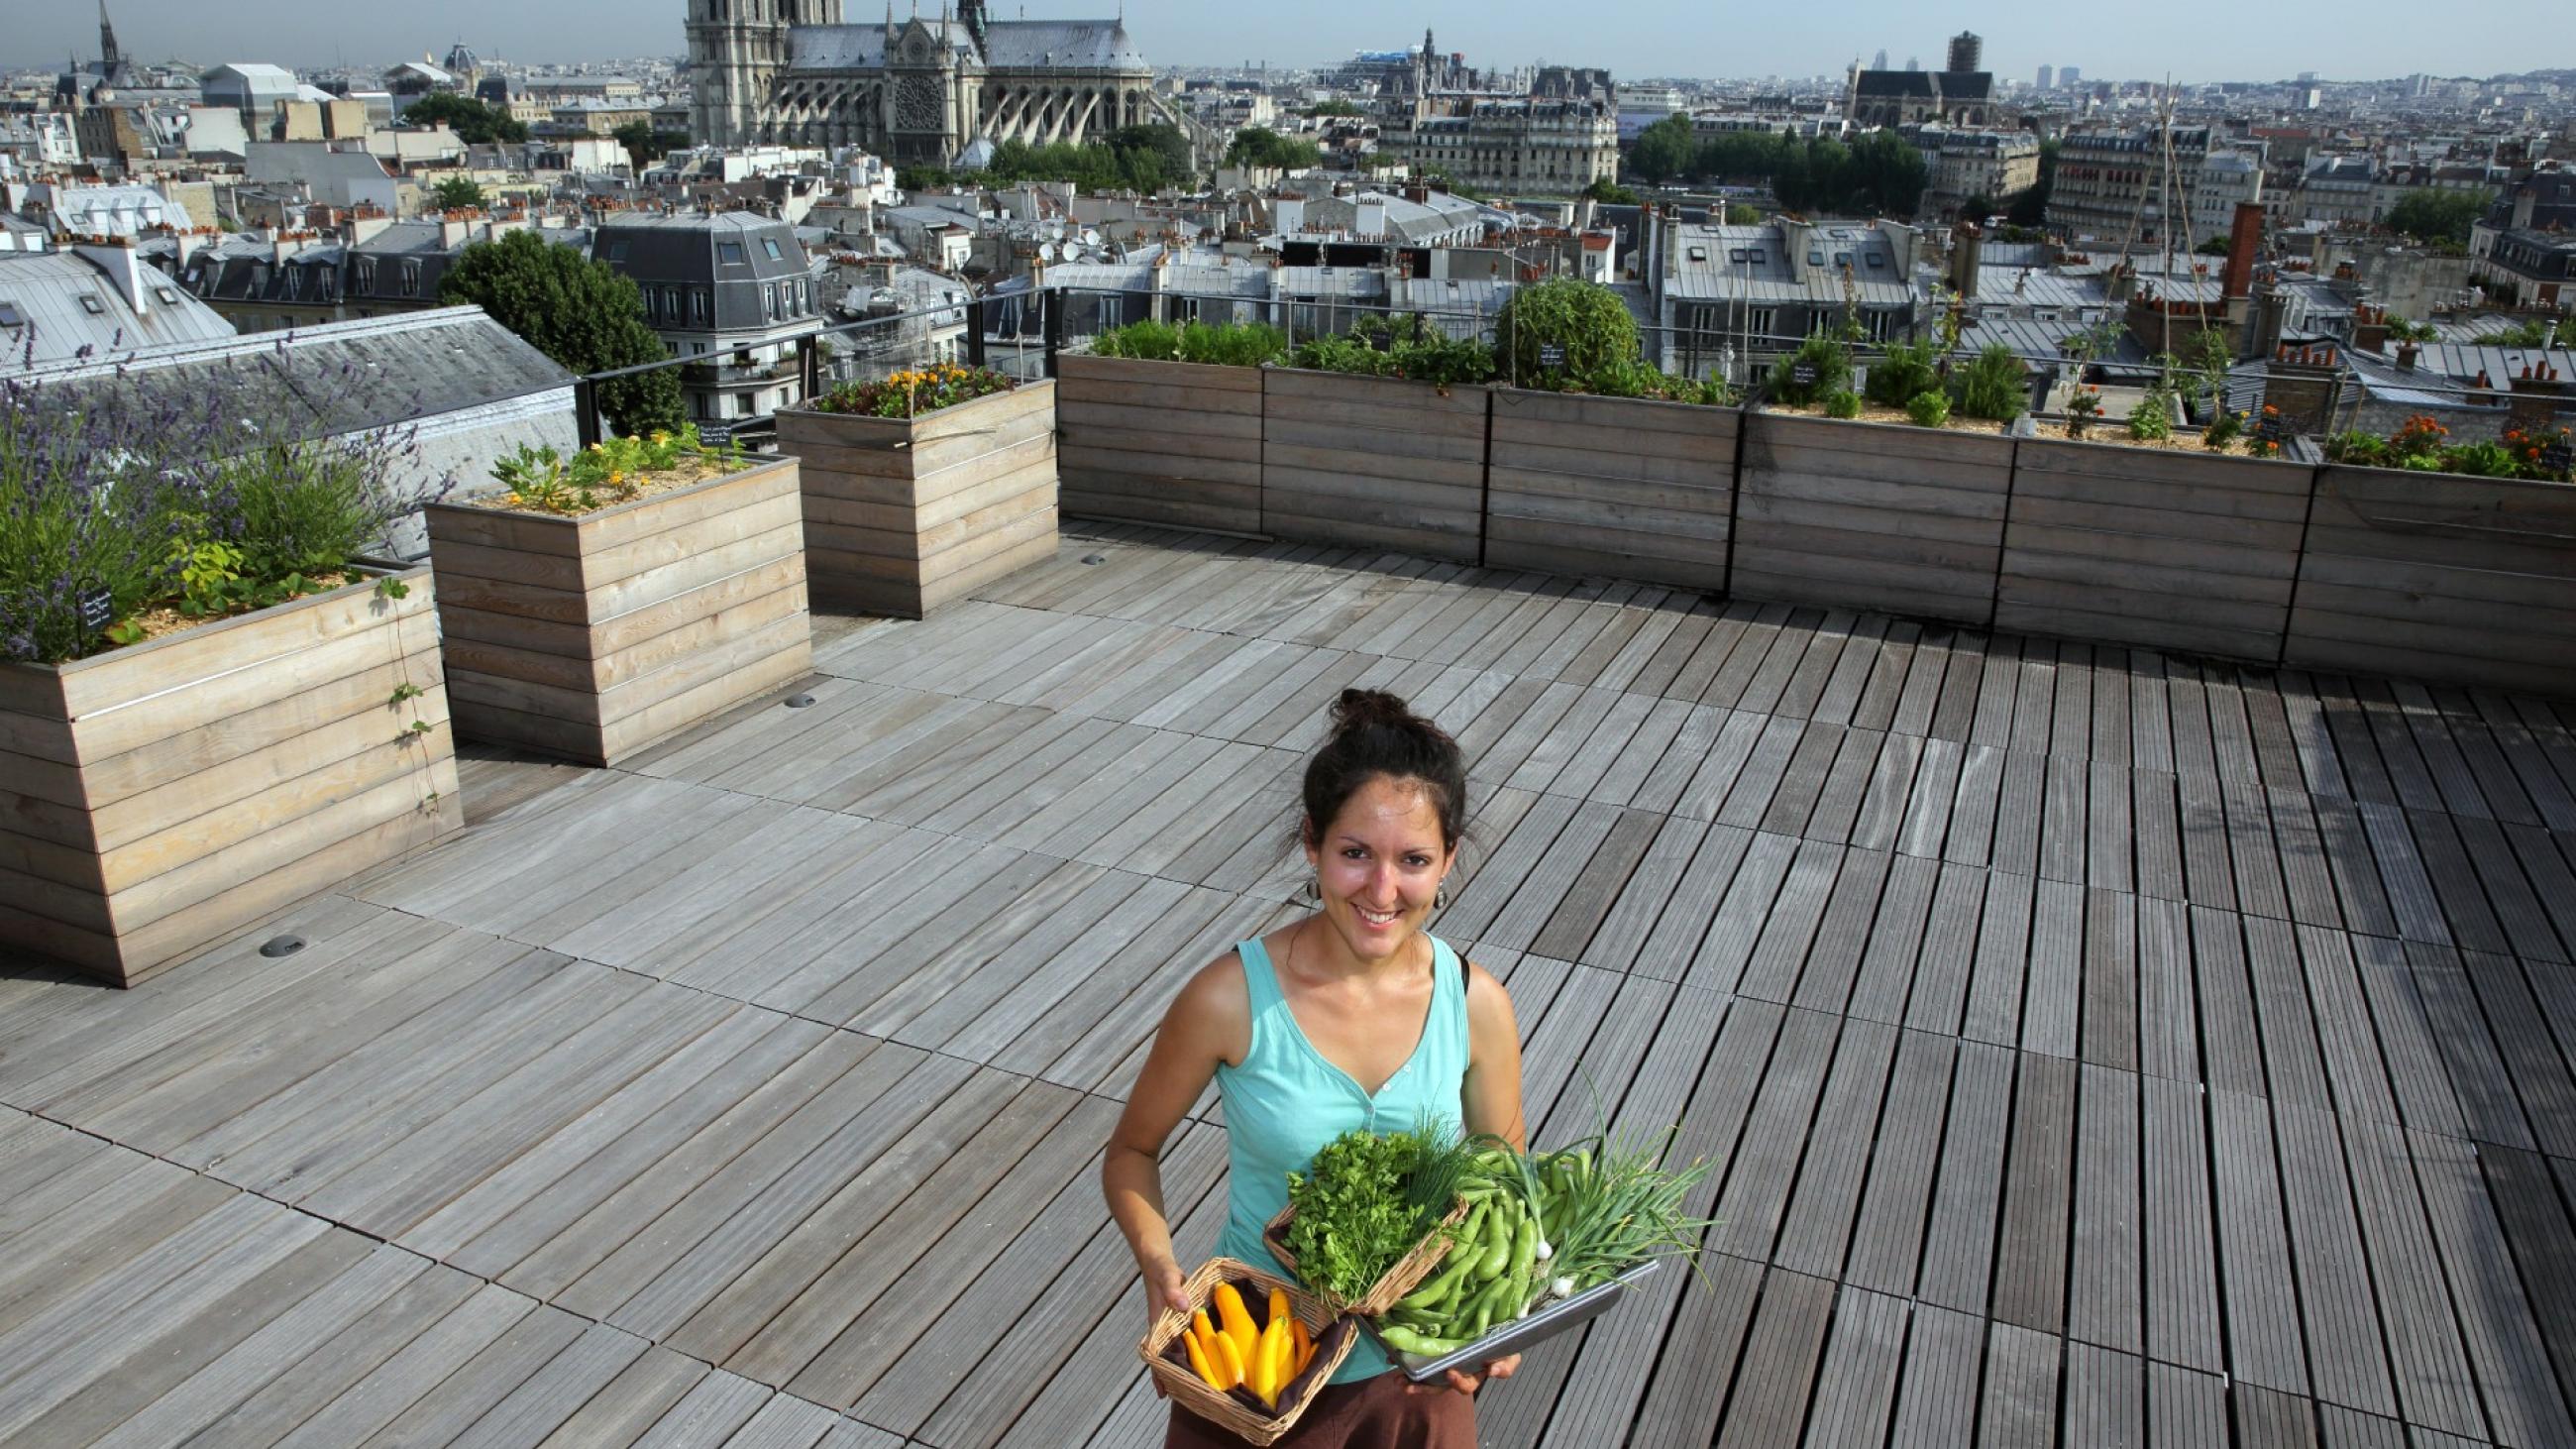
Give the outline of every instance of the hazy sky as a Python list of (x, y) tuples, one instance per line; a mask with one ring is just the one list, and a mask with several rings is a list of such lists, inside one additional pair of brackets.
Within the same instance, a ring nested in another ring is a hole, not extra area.
[[(1201, 0), (1129, 0), (1124, 9), (1130, 33), (1156, 64), (1217, 64), (1264, 59), (1287, 66), (1344, 60), (1353, 50), (1405, 47), (1431, 25), (1443, 50), (1465, 50), (1472, 63), (1511, 66), (1534, 60), (1610, 67), (1615, 77), (1801, 75), (1832, 72), (1883, 47), (1896, 67), (1912, 54), (1938, 69), (1947, 35), (1966, 27), (1984, 36), (1987, 69), (2025, 79), (2042, 63), (2079, 66), (2088, 77), (2269, 80), (2312, 69), (2327, 79), (2369, 79), (2415, 73), (2475, 75), (2576, 62), (2576, 54), (2539, 55), (2509, 39), (2566, 33), (2564, 0), (2469, 0), (2478, 24), (2429, 24), (2415, 0), (2341, 0), (2328, 24), (2286, 24), (2273, 11), (2247, 10), (2244, 42), (2231, 46), (2180, 11), (2134, 12), (2055, 0), (1999, 0), (1947, 9), (1883, 0), (1717, 7), (1672, 0), (1626, 0), (1599, 8), (1547, 0), (1418, 0), (1411, 7), (1356, 0), (1264, 5)], [(178, 56), (203, 64), (256, 60), (298, 66), (388, 61), (445, 49), (459, 37), (486, 56), (571, 61), (682, 51), (684, 0), (451, 0), (439, 7), (375, 0), (207, 5), (201, 0), (109, 0), (123, 49), (142, 60)], [(0, 64), (43, 64), (98, 52), (94, 9), (79, 0), (0, 0), (8, 19)], [(1119, 0), (1044, 0), (1026, 7), (1032, 18), (1074, 18), (1116, 12)], [(882, 0), (851, 0), (850, 20), (882, 17)], [(988, 0), (997, 19), (1020, 14), (1019, 0)]]

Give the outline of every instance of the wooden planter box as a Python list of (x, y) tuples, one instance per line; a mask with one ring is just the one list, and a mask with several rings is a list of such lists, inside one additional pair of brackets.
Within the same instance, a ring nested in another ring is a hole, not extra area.
[(611, 765), (678, 731), (811, 672), (810, 628), (796, 460), (778, 459), (676, 491), (572, 518), (441, 503), (425, 508), (457, 728), (467, 738), (511, 744), (592, 765)]
[(2576, 696), (2576, 485), (2331, 465), (2319, 469), (2285, 652), (2289, 664), (2339, 671), (2382, 673), (2565, 697)]
[(1275, 538), (1333, 546), (1383, 549), (1471, 563), (1480, 560), (1484, 541), (1483, 489), (1490, 393), (1478, 385), (1442, 388), (1426, 383), (1273, 367), (1263, 372), (1262, 530)]
[(2015, 439), (1896, 425), (1754, 413), (1747, 414), (1735, 540), (1733, 592), (1747, 598), (1912, 614), (1982, 625), (1990, 623), (2013, 470)]
[(1485, 558), (1489, 566), (1623, 578), (1723, 593), (1728, 587), (1727, 559), (1741, 412), (1734, 408), (1493, 388)]
[(1262, 372), (1255, 368), (1065, 355), (1059, 358), (1056, 384), (1062, 507), (1067, 515), (1168, 527), (1256, 535), (1261, 533)]
[(2274, 662), (2278, 658), (2298, 567), (2314, 470), (2300, 464), (2104, 443), (2023, 438), (2018, 444), (1994, 627)]
[(801, 461), (808, 564), (815, 599), (824, 604), (913, 619), (1006, 574), (1052, 557), (1058, 544), (1057, 385), (1048, 380), (909, 419), (878, 419), (795, 408), (778, 412), (779, 448)]
[[(126, 986), (139, 982), (264, 916), (462, 827), (430, 572), (396, 571), (409, 593), (399, 600), (378, 595), (375, 579), (59, 666), (0, 663), (0, 939)], [(406, 683), (424, 692), (398, 703), (394, 694)]]

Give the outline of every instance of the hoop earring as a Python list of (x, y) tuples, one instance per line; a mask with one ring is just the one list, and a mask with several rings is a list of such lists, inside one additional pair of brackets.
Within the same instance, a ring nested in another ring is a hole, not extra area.
[(1299, 885), (1291, 897), (1292, 903), (1308, 909), (1320, 909), (1322, 904), (1319, 877), (1310, 877)]
[(1434, 910), (1445, 909), (1448, 899), (1448, 894), (1445, 880), (1436, 888), (1434, 904)]

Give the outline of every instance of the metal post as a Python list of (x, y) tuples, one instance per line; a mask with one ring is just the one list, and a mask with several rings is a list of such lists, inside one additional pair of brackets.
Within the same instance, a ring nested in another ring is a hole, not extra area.
[(588, 375), (575, 380), (575, 402), (577, 418), (577, 441), (580, 448), (586, 450), (601, 441), (596, 384)]
[(969, 365), (976, 368), (987, 366), (986, 323), (985, 300), (980, 296), (969, 301), (966, 308), (967, 353)]
[(819, 338), (814, 334), (807, 334), (797, 338), (797, 356), (800, 394), (800, 401), (810, 401), (821, 391)]
[(1043, 326), (1044, 348), (1044, 373), (1049, 380), (1058, 377), (1058, 359), (1063, 337), (1063, 323), (1062, 294), (1060, 289), (1036, 293), (1044, 300)]

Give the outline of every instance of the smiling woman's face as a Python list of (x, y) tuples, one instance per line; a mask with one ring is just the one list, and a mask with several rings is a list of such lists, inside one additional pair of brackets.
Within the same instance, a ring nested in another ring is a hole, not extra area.
[(1374, 776), (1351, 794), (1334, 820), (1324, 825), (1306, 849), (1315, 870), (1324, 918), (1358, 960), (1373, 964), (1395, 957), (1424, 925), (1455, 855), (1444, 839), (1432, 794), (1419, 780)]

